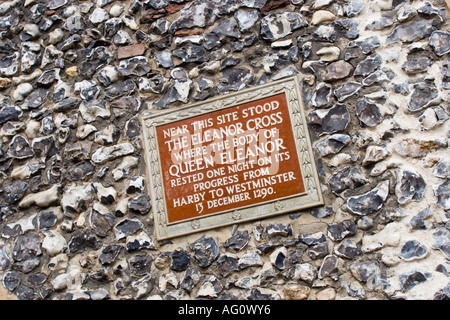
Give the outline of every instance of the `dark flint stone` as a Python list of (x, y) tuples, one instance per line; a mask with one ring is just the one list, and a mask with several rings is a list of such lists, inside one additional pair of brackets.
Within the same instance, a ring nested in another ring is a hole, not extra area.
[[(10, 260), (6, 252), (5, 247), (3, 244), (0, 244), (0, 270), (5, 270), (9, 267), (10, 263)], [(1, 213), (1, 216), (2, 220), (5, 214)], [(0, 209), (2, 209), (1, 206)], [(3, 208), (5, 208), (4, 206)], [(8, 206), (7, 208), (9, 208)]]
[(199, 266), (205, 268), (211, 265), (214, 260), (218, 257), (219, 252), (219, 248), (216, 241), (211, 237), (206, 237), (204, 236), (199, 239), (190, 245), (190, 249), (194, 252), (194, 259)]
[(102, 265), (108, 265), (114, 262), (114, 261), (117, 257), (122, 247), (123, 246), (117, 245), (107, 245), (102, 251), (98, 258)]
[(425, 225), (424, 220), (425, 219), (428, 217), (431, 210), (431, 208), (429, 207), (427, 207), (412, 218), (409, 222), (413, 230), (423, 230), (427, 229)]
[(74, 44), (80, 41), (81, 41), (81, 36), (78, 34), (74, 34), (66, 39), (65, 41), (61, 42), (56, 45), (57, 49), (61, 51), (65, 51), (73, 47)]
[(323, 82), (316, 86), (316, 88), (315, 92), (311, 100), (313, 106), (316, 108), (328, 107), (331, 104), (332, 100), (331, 101), (332, 88), (331, 86)]
[(67, 98), (66, 98), (57, 103), (53, 108), (54, 111), (59, 112), (63, 112), (75, 109), (81, 102), (81, 101), (82, 100), (70, 97), (69, 97)]
[(356, 94), (362, 87), (361, 83), (355, 82), (348, 82), (334, 90), (334, 94), (338, 99), (339, 103), (350, 97)]
[(251, 290), (251, 294), (247, 297), (247, 300), (258, 300), (256, 301), (263, 300), (275, 300), (275, 299), (272, 295), (268, 294), (264, 294), (259, 290), (254, 288)]
[(36, 138), (34, 139), (32, 143), (32, 148), (34, 152), (36, 157), (43, 159), (50, 157), (58, 153), (59, 150), (56, 147), (55, 142), (53, 136), (46, 136), (48, 137)]
[(403, 170), (398, 174), (397, 183), (395, 188), (397, 199), (400, 204), (403, 204), (410, 200), (413, 201), (418, 201), (422, 199), (426, 186), (425, 181), (421, 175), (417, 173), (405, 170)]
[(203, 46), (191, 45), (193, 46), (186, 47), (179, 49), (173, 50), (173, 54), (181, 59), (183, 63), (189, 63), (194, 62), (201, 63), (209, 61), (207, 53), (204, 47)]
[(378, 70), (370, 74), (365, 78), (364, 79), (363, 78), (362, 85), (366, 87), (369, 86), (383, 82), (388, 82), (390, 81), (387, 74), (382, 71)]
[(219, 80), (219, 84), (220, 83), (218, 87), (219, 93), (223, 94), (227, 93), (231, 91), (238, 91), (244, 88), (250, 84), (254, 82), (254, 78), (250, 70), (243, 68), (229, 68), (224, 70), (222, 76)]
[(413, 22), (407, 25), (401, 25), (395, 28), (393, 32), (387, 37), (386, 41), (386, 45), (388, 45), (401, 41), (401, 42), (410, 43), (418, 41), (430, 36), (435, 29), (433, 20), (422, 20), (417, 22)]
[(151, 208), (150, 197), (147, 195), (139, 195), (139, 196), (132, 198), (129, 199), (128, 203), (128, 207), (132, 212), (143, 215), (147, 214), (150, 210)]
[(28, 273), (37, 267), (40, 263), (40, 257), (42, 253), (39, 234), (28, 233), (27, 234), (18, 236), (13, 248), (12, 257), (15, 262), (13, 268), (21, 271), (24, 273)]
[(3, 200), (4, 200), (6, 204), (11, 204), (17, 201), (22, 198), (28, 188), (28, 183), (27, 183), (23, 181), (18, 181), (4, 188), (3, 193)]
[(38, 226), (40, 230), (46, 229), (50, 229), (51, 228), (57, 223), (58, 219), (57, 215), (52, 211), (48, 211), (46, 212), (42, 212), (39, 214), (38, 221)]
[(341, 257), (347, 258), (348, 259), (352, 259), (357, 256), (361, 256), (362, 254), (361, 245), (358, 244), (349, 239), (344, 239), (341, 243), (336, 246), (334, 250), (335, 254)]
[(223, 245), (226, 249), (227, 248), (231, 249), (237, 252), (243, 249), (248, 243), (250, 239), (249, 232), (246, 230), (242, 231), (237, 231), (235, 235), (228, 239), (227, 240)]
[(151, 68), (147, 58), (144, 56), (137, 56), (126, 60), (122, 60), (119, 65), (118, 70), (122, 76), (129, 76), (134, 75), (139, 76), (143, 76), (150, 72)]
[(237, 259), (233, 256), (227, 255), (223, 255), (219, 257), (217, 261), (218, 265), (218, 270), (220, 273), (222, 277), (226, 277), (231, 273), (235, 271), (239, 271), (240, 269), (238, 265), (238, 259)]
[(11, 144), (10, 142), (9, 148), (7, 154), (9, 157), (17, 159), (23, 159), (28, 158), (34, 156), (34, 152), (30, 146), (29, 142), (26, 139), (26, 138), (20, 135), (16, 135), (12, 140)]
[(110, 38), (114, 36), (123, 26), (123, 22), (122, 19), (118, 18), (112, 18), (107, 20), (106, 20), (104, 24), (104, 34), (106, 38)]
[(3, 280), (3, 284), (5, 287), (7, 289), (12, 292), (13, 291), (20, 285), (21, 281), (20, 275), (12, 271), (9, 271), (4, 275)]
[(239, 58), (229, 57), (225, 59), (224, 59), (221, 64), (220, 70), (222, 70), (228, 67), (231, 67), (235, 66), (240, 63), (241, 60)]
[(139, 121), (136, 117), (132, 117), (126, 124), (125, 129), (126, 135), (128, 139), (132, 139), (139, 136), (140, 134), (140, 125)]
[(135, 256), (128, 260), (131, 272), (135, 275), (140, 276), (150, 273), (151, 265), (153, 261), (152, 257), (150, 255), (146, 254), (141, 254)]
[(331, 206), (327, 206), (325, 207), (321, 207), (312, 209), (310, 212), (311, 215), (316, 218), (324, 218), (330, 216), (334, 213), (333, 209)]
[(444, 8), (439, 9), (435, 7), (429, 2), (427, 1), (422, 7), (418, 8), (417, 12), (421, 14), (426, 15), (433, 17), (436, 16), (438, 17), (440, 22), (443, 22), (446, 16), (446, 9)]
[(280, 270), (284, 270), (286, 266), (285, 261), (286, 263), (286, 257), (283, 252), (279, 251), (277, 255), (273, 264), (274, 264), (275, 267)]
[(405, 292), (411, 289), (415, 286), (420, 284), (426, 281), (428, 279), (427, 278), (431, 277), (431, 274), (427, 273), (423, 273), (419, 271), (415, 270), (412, 271), (403, 273), (399, 276), (401, 291)]
[(434, 193), (437, 198), (437, 205), (445, 209), (445, 210), (449, 210), (450, 208), (450, 179), (447, 179), (445, 182), (438, 186), (434, 189)]
[(407, 241), (403, 246), (399, 255), (400, 258), (406, 261), (410, 261), (417, 260), (425, 258), (428, 254), (429, 253), (429, 249), (424, 245), (418, 241), (414, 240), (410, 240), (412, 241)]
[(434, 244), (432, 246), (433, 249), (440, 250), (441, 252), (447, 260), (450, 260), (450, 233), (449, 229), (441, 228), (439, 228), (435, 233), (434, 231), (433, 236), (436, 240)]
[(358, 169), (352, 166), (347, 166), (337, 171), (329, 178), (328, 182), (333, 193), (339, 194), (348, 189), (355, 189), (364, 185), (369, 181), (364, 174)]
[(33, 300), (37, 299), (38, 295), (34, 292), (33, 288), (20, 284), (16, 291), (16, 294), (19, 300)]
[(80, 231), (77, 231), (72, 237), (69, 243), (69, 252), (74, 253), (82, 251), (92, 251), (96, 250), (101, 246), (101, 242), (97, 239), (93, 231), (89, 230), (84, 230)]
[(176, 271), (185, 271), (187, 268), (190, 262), (190, 256), (188, 252), (180, 248), (175, 250), (171, 253), (172, 262), (171, 266), (171, 270)]
[(119, 240), (137, 232), (139, 230), (143, 229), (144, 225), (143, 224), (140, 220), (136, 219), (125, 219), (119, 223), (114, 227), (120, 234), (116, 237), (118, 241)]
[(326, 134), (331, 134), (340, 131), (344, 130), (350, 122), (350, 115), (347, 108), (345, 104), (336, 104), (335, 106), (325, 111), (319, 110), (309, 113), (307, 117), (308, 121), (319, 136)]
[(267, 254), (271, 252), (273, 252), (274, 249), (280, 246), (280, 244), (279, 242), (275, 242), (269, 241), (271, 242), (264, 243), (260, 245), (257, 246), (257, 250), (259, 254)]
[(442, 31), (434, 31), (431, 35), (429, 39), (429, 44), (433, 49), (437, 56), (442, 56), (447, 53), (450, 52), (450, 34)]
[(132, 79), (128, 79), (124, 81), (117, 83), (114, 84), (105, 89), (105, 96), (109, 99), (115, 99), (119, 97), (133, 93), (136, 89), (136, 85), (135, 83)]
[(355, 76), (358, 75), (366, 76), (370, 74), (376, 70), (382, 63), (382, 59), (380, 55), (373, 55), (369, 56), (364, 60), (359, 63), (356, 67), (354, 73)]
[(113, 111), (114, 115), (118, 118), (122, 116), (129, 115), (134, 115), (139, 111), (141, 104), (141, 103), (136, 97), (132, 96), (125, 96), (111, 102), (111, 108)]
[(50, 86), (56, 79), (56, 70), (46, 70), (48, 71), (44, 71), (41, 76), (37, 79), (37, 83), (44, 86)]
[(349, 3), (346, 9), (346, 16), (349, 17), (354, 17), (360, 14), (364, 8), (364, 2), (356, 1), (354, 1)]
[(350, 266), (350, 270), (357, 280), (364, 282), (366, 282), (374, 276), (379, 274), (380, 272), (380, 268), (377, 262), (375, 261), (366, 261), (362, 262), (358, 262), (351, 265)]
[(222, 41), (219, 36), (213, 33), (210, 32), (205, 34), (204, 39), (203, 45), (207, 50), (211, 50), (222, 45)]
[(23, 113), (21, 109), (19, 107), (13, 106), (9, 106), (2, 108), (0, 111), (0, 124), (3, 124), (11, 120), (17, 120), (21, 117)]
[(427, 69), (431, 66), (432, 62), (427, 56), (411, 57), (409, 54), (407, 60), (402, 66), (402, 68), (406, 73), (410, 74), (414, 74), (427, 71)]
[(100, 212), (95, 209), (94, 205), (91, 210), (91, 215), (90, 213), (89, 221), (93, 231), (100, 237), (106, 237), (109, 231), (115, 223), (116, 219), (112, 213), (108, 212)]
[(294, 31), (308, 25), (302, 18), (301, 14), (294, 12), (285, 12), (279, 14), (275, 13), (271, 13), (264, 17), (261, 21), (261, 29), (260, 33), (262, 38), (266, 40), (275, 40), (280, 39), (290, 34)]
[(80, 68), (80, 73), (82, 77), (89, 80), (92, 79), (94, 73), (100, 68), (110, 63), (114, 57), (113, 53), (105, 46), (99, 46), (95, 47), (93, 46), (88, 48), (83, 51), (87, 59), (81, 63)]
[(305, 244), (309, 246), (311, 246), (322, 243), (326, 243), (326, 237), (324, 233), (322, 232), (317, 232), (319, 233), (309, 234), (300, 234), (299, 236), (299, 240)]
[(363, 99), (364, 100), (359, 100), (356, 106), (356, 113), (359, 120), (365, 125), (371, 127), (375, 126), (381, 123), (383, 119), (382, 115), (379, 108), (376, 104), (370, 103)]
[(221, 22), (217, 27), (213, 28), (212, 32), (218, 35), (218, 36), (229, 37), (233, 38), (238, 39), (240, 35), (236, 30), (238, 26), (236, 21), (233, 19), (225, 19), (221, 21)]
[(181, 288), (182, 288), (188, 292), (192, 292), (191, 291), (200, 281), (202, 277), (202, 276), (201, 272), (197, 269), (195, 268), (191, 268), (186, 271), (186, 272), (183, 278), (180, 283)]
[(307, 250), (307, 253), (310, 258), (314, 260), (319, 259), (324, 257), (329, 253), (328, 246), (326, 242), (322, 243), (319, 243), (315, 245), (309, 246)]
[(326, 156), (330, 154), (335, 154), (339, 152), (343, 148), (350, 143), (351, 139), (350, 136), (342, 134), (333, 134), (332, 136), (328, 137), (324, 140), (323, 140), (318, 143), (317, 144), (315, 148), (320, 152), (321, 156)]
[(267, 226), (266, 231), (269, 237), (279, 236), (283, 236), (284, 237), (292, 235), (292, 228), (290, 224), (286, 225), (284, 225), (280, 223), (276, 224), (271, 224)]
[(355, 235), (357, 231), (357, 227), (353, 220), (346, 220), (342, 222), (337, 224), (330, 224), (327, 229), (328, 231), (328, 236), (334, 241), (340, 241), (344, 239), (345, 237)]
[(348, 208), (352, 213), (363, 216), (367, 215), (372, 214), (377, 211), (382, 207), (388, 196), (389, 190), (389, 182), (388, 180), (381, 183), (376, 187), (368, 192), (361, 195), (355, 196), (348, 198), (346, 204)]
[(321, 279), (325, 278), (325, 277), (329, 276), (333, 279), (337, 279), (338, 267), (338, 259), (336, 256), (332, 255), (327, 255), (323, 261), (318, 273), (318, 278)]
[(47, 96), (49, 91), (43, 88), (39, 88), (32, 91), (26, 98), (24, 102), (24, 104), (29, 107), (27, 108), (33, 109), (37, 108), (43, 104)]
[(359, 37), (359, 35), (358, 24), (356, 20), (351, 18), (352, 19), (338, 20), (337, 20), (333, 23), (336, 30), (344, 32), (344, 36), (349, 39), (355, 39)]
[(70, 167), (67, 172), (68, 172), (70, 180), (74, 181), (83, 180), (88, 176), (93, 174), (94, 172), (95, 174), (95, 166), (91, 161), (87, 160), (85, 160), (80, 163)]
[(396, 21), (391, 17), (387, 16), (381, 16), (381, 17), (366, 25), (365, 30), (381, 30), (388, 27), (392, 26)]
[(28, 277), (28, 282), (33, 285), (42, 285), (47, 279), (48, 277), (49, 276), (43, 273), (39, 272), (34, 274), (33, 274)]
[(367, 55), (367, 54), (371, 53), (374, 49), (378, 48), (381, 44), (379, 38), (375, 36), (370, 37), (366, 38), (363, 40), (356, 40), (349, 42), (348, 46), (349, 48), (358, 47), (360, 48), (362, 53)]

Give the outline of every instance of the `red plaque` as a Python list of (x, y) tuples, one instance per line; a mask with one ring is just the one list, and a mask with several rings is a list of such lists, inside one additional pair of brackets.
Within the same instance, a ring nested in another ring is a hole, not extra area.
[[(311, 150), (299, 98), (292, 100), (292, 89), (298, 96), (298, 89), (295, 85), (290, 91), (282, 84), (279, 91), (261, 88), (262, 92), (246, 91), (184, 109), (176, 114), (167, 113), (159, 118), (150, 116), (143, 119), (144, 133), (147, 143), (147, 160), (152, 189), (153, 210), (160, 229), (157, 234), (160, 239), (232, 223), (238, 220), (248, 220), (277, 213), (323, 203), (321, 195), (317, 193), (314, 201), (306, 205), (302, 199), (310, 197), (304, 181), (310, 183), (312, 177), (317, 191), (317, 176), (313, 174), (315, 169), (311, 156)], [(294, 130), (299, 124), (293, 123), (293, 116), (296, 122), (301, 122), (300, 134), (294, 134)]]

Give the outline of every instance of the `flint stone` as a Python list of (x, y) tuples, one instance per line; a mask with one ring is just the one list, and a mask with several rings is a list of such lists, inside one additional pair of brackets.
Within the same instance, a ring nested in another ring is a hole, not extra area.
[(115, 99), (125, 95), (129, 95), (130, 94), (136, 90), (136, 86), (135, 82), (131, 79), (126, 79), (126, 80), (114, 84), (105, 89), (105, 96), (109, 99)]
[(240, 32), (245, 32), (249, 30), (255, 25), (259, 18), (257, 10), (252, 10), (248, 11), (244, 10), (239, 10), (234, 13), (234, 17), (236, 20), (238, 24)]
[(198, 27), (202, 28), (213, 23), (217, 18), (215, 14), (217, 10), (207, 2), (197, 3), (193, 2), (181, 10), (179, 18), (174, 21), (169, 28), (169, 32), (173, 34), (176, 30), (181, 29), (189, 29), (194, 27)]
[(107, 245), (102, 251), (98, 258), (101, 264), (104, 265), (109, 265), (114, 262), (120, 252), (121, 248), (123, 247), (119, 245)]
[(447, 260), (450, 260), (450, 231), (447, 229), (443, 228), (439, 228), (436, 232), (433, 233), (433, 238), (436, 240), (434, 244), (433, 242), (432, 248), (438, 250), (440, 250)]
[(437, 203), (438, 205), (446, 210), (450, 210), (450, 180), (448, 179), (443, 183), (433, 188), (434, 193), (437, 198)]
[(128, 260), (131, 272), (135, 275), (140, 276), (148, 274), (150, 271), (153, 260), (151, 256), (146, 253), (142, 254), (139, 254), (135, 256)]
[(0, 125), (2, 125), (7, 122), (11, 120), (19, 120), (23, 114), (22, 109), (16, 106), (6, 106), (0, 109)]
[(6, 204), (11, 204), (21, 199), (27, 190), (28, 188), (28, 183), (27, 183), (23, 181), (18, 181), (4, 188), (3, 193), (3, 200), (4, 200)]
[(238, 261), (238, 265), (240, 269), (243, 269), (248, 267), (257, 266), (262, 266), (264, 263), (261, 257), (258, 253), (254, 252), (249, 252), (251, 253), (244, 254)]
[(409, 43), (416, 42), (430, 36), (435, 29), (433, 20), (422, 20), (420, 21), (411, 23), (407, 25), (403, 25), (396, 27), (392, 33), (387, 37), (386, 42), (386, 46), (400, 41), (405, 43)]
[(232, 19), (223, 19), (220, 23), (219, 25), (214, 28), (213, 28), (212, 32), (218, 35), (219, 36), (226, 37), (230, 37), (236, 39), (240, 38), (240, 34), (235, 30), (238, 26), (236, 20)]
[[(90, 48), (96, 43), (93, 42), (90, 47), (87, 48), (82, 51), (85, 55), (87, 59), (82, 62), (80, 68), (80, 74), (86, 79), (92, 79), (94, 73), (103, 66), (107, 65), (111, 62), (114, 57), (114, 55), (106, 46), (102, 45)], [(106, 40), (104, 44), (107, 44)]]
[(339, 103), (354, 95), (362, 88), (361, 84), (357, 82), (348, 82), (334, 90), (334, 94), (338, 99)]
[(337, 31), (338, 30), (344, 32), (344, 36), (349, 39), (355, 39), (359, 37), (359, 32), (358, 23), (355, 19), (351, 18), (349, 19), (341, 20), (337, 20), (333, 23)]
[(108, 211), (110, 210), (98, 202), (94, 202), (92, 206), (91, 211), (89, 218), (89, 222), (92, 229), (99, 237), (106, 237), (109, 231), (113, 226), (116, 220), (113, 214)]
[(408, 103), (408, 109), (413, 112), (421, 110), (428, 107), (436, 102), (439, 97), (439, 91), (436, 86), (432, 83), (424, 82), (414, 84), (414, 89), (411, 95), (411, 97)]
[(72, 33), (83, 32), (86, 28), (86, 23), (84, 17), (79, 14), (74, 14), (67, 18), (67, 19), (64, 25), (64, 28)]
[(334, 252), (337, 256), (349, 259), (353, 259), (354, 257), (362, 255), (361, 245), (358, 244), (349, 239), (344, 239), (343, 241), (334, 248)]
[(18, 236), (14, 244), (12, 251), (12, 257), (15, 262), (14, 265), (20, 270), (25, 273), (28, 273), (34, 269), (39, 265), (40, 261), (40, 257), (42, 254), (41, 244), (39, 234), (31, 233), (26, 234)]
[(326, 83), (322, 82), (321, 81), (316, 87), (315, 93), (311, 99), (312, 104), (315, 108), (319, 108), (328, 107), (332, 102), (331, 97), (332, 91), (332, 87)]
[(64, 187), (63, 192), (61, 199), (61, 205), (64, 211), (64, 214), (69, 217), (74, 217), (75, 213), (79, 213), (87, 209), (88, 204), (94, 199), (94, 190), (90, 184), (86, 183), (87, 184), (73, 185)]
[(126, 60), (121, 60), (119, 64), (118, 70), (121, 75), (124, 76), (136, 75), (137, 76), (143, 76), (147, 74), (147, 73), (151, 71), (151, 68), (147, 58), (144, 56), (137, 56)]
[(347, 108), (346, 104), (336, 104), (335, 106), (329, 109), (325, 110), (316, 110), (308, 114), (307, 118), (309, 122), (318, 134), (320, 136), (327, 134), (331, 134), (346, 129), (346, 128), (350, 121), (350, 115)]
[(364, 174), (358, 169), (352, 166), (348, 166), (333, 173), (328, 182), (330, 186), (333, 193), (339, 194), (348, 189), (355, 189), (364, 185), (369, 181)]
[(150, 198), (148, 195), (144, 194), (145, 195), (140, 195), (136, 197), (132, 198), (129, 199), (128, 203), (128, 207), (132, 212), (143, 215), (147, 214), (150, 211), (151, 207)]
[(441, 56), (445, 55), (446, 53), (450, 52), (450, 34), (442, 31), (434, 31), (431, 35), (429, 39), (429, 44), (433, 49), (436, 54), (436, 55)]
[(376, 104), (370, 103), (365, 99), (361, 99), (363, 100), (359, 100), (356, 106), (356, 113), (359, 120), (365, 125), (371, 127), (373, 127), (381, 123), (383, 119), (383, 117), (379, 108)]
[(77, 231), (72, 237), (69, 243), (69, 252), (74, 253), (82, 251), (93, 251), (99, 249), (101, 245), (101, 243), (96, 237), (93, 231), (89, 230), (84, 230), (80, 231)]
[(398, 181), (395, 187), (395, 195), (396, 193), (398, 203), (404, 204), (410, 201), (420, 201), (423, 197), (426, 186), (425, 180), (423, 178), (420, 174), (406, 170), (401, 170), (397, 171)]
[(156, 248), (154, 244), (152, 239), (143, 231), (142, 231), (138, 233), (138, 234), (127, 237), (126, 242), (126, 248), (127, 252), (144, 249), (155, 250), (156, 250)]
[(35, 205), (39, 207), (47, 207), (52, 204), (59, 200), (59, 185), (55, 185), (50, 188), (50, 189), (36, 193), (31, 194), (24, 197), (19, 204), (19, 208), (26, 208), (32, 206), (30, 205)]
[(190, 249), (194, 252), (194, 259), (200, 267), (205, 268), (211, 265), (213, 261), (217, 258), (219, 253), (219, 249), (216, 241), (213, 238), (204, 236), (199, 239), (190, 245)]
[(197, 292), (196, 296), (197, 298), (199, 297), (216, 298), (218, 295), (223, 289), (223, 287), (219, 280), (214, 276), (210, 276), (208, 280), (206, 280)]
[(364, 159), (363, 160), (362, 165), (365, 166), (381, 161), (387, 158), (390, 154), (386, 148), (385, 147), (373, 146), (369, 146), (366, 151), (366, 154)]
[(426, 281), (427, 279), (431, 277), (431, 273), (425, 273), (415, 270), (411, 271), (400, 274), (399, 278), (400, 282), (401, 292), (405, 292), (411, 289), (415, 286)]
[(29, 158), (34, 156), (35, 154), (28, 141), (24, 136), (20, 135), (16, 135), (12, 140), (9, 146), (9, 148), (7, 152), (7, 155), (12, 158), (19, 159), (24, 159)]
[(16, 74), (19, 70), (19, 63), (20, 53), (17, 52), (9, 56), (6, 56), (0, 60), (0, 73), (5, 76), (12, 76)]
[(413, 230), (423, 230), (427, 229), (426, 224), (425, 226), (424, 220), (428, 217), (431, 210), (431, 208), (429, 207), (421, 211), (410, 220), (410, 222), (409, 222)]
[(349, 76), (353, 73), (354, 68), (351, 64), (343, 60), (339, 60), (330, 64), (326, 69), (326, 73), (323, 79), (325, 81), (332, 81), (339, 80), (345, 78)]
[(332, 279), (336, 279), (338, 271), (338, 257), (334, 255), (327, 255), (324, 259), (320, 268), (319, 267), (318, 277), (319, 279), (323, 279), (329, 275)]
[(346, 220), (342, 222), (337, 224), (330, 224), (327, 229), (328, 233), (327, 233), (330, 238), (334, 241), (340, 241), (344, 239), (346, 237), (355, 235), (357, 231), (357, 229), (356, 225), (353, 220)]
[(39, 107), (44, 103), (49, 91), (47, 89), (43, 88), (38, 88), (32, 92), (28, 95), (24, 102), (24, 106), (26, 106), (31, 109), (34, 109)]
[(183, 63), (189, 63), (194, 62), (201, 63), (209, 61), (207, 53), (204, 47), (196, 45), (191, 45), (193, 46), (186, 47), (180, 48), (182, 49), (177, 49), (173, 51), (173, 54), (182, 60)]
[(175, 80), (172, 85), (157, 102), (153, 103), (153, 106), (159, 109), (163, 109), (164, 108), (171, 103), (178, 101), (185, 103), (187, 103), (189, 99), (189, 94), (191, 90), (192, 86), (192, 80), (183, 81), (185, 80)]
[(383, 205), (387, 198), (389, 194), (389, 181), (383, 181), (372, 190), (364, 194), (357, 196), (349, 197), (346, 202), (347, 208), (353, 213), (357, 215), (363, 216), (367, 215), (372, 214), (380, 209)]
[(218, 272), (219, 270), (222, 277), (226, 277), (231, 273), (235, 271), (239, 271), (238, 260), (235, 256), (227, 254), (220, 256), (217, 261), (218, 265)]
[(357, 65), (353, 74), (356, 76), (357, 75), (367, 76), (368, 75), (375, 71), (382, 63), (382, 59), (380, 55), (371, 55), (366, 58), (366, 59), (362, 61)]
[(310, 234), (300, 234), (299, 236), (299, 240), (305, 244), (309, 246), (312, 246), (323, 243), (326, 243), (326, 237), (324, 233), (322, 232), (316, 232), (318, 233)]
[(227, 93), (231, 91), (238, 91), (244, 88), (255, 80), (250, 70), (243, 68), (229, 68), (223, 71), (222, 77), (219, 79), (219, 83), (218, 89), (221, 94)]
[(250, 239), (249, 232), (246, 230), (242, 231), (238, 231), (235, 235), (228, 239), (226, 241), (223, 245), (226, 248), (232, 249), (233, 251), (237, 252), (243, 249), (248, 243)]
[(426, 56), (420, 56), (416, 57), (409, 55), (408, 54), (407, 61), (402, 65), (402, 69), (407, 73), (410, 74), (414, 74), (427, 71), (427, 70), (431, 65), (432, 63), (430, 59)]
[(171, 253), (172, 263), (170, 267), (172, 271), (185, 271), (190, 263), (190, 256), (188, 252), (180, 248), (178, 248)]
[(320, 152), (321, 156), (326, 156), (330, 154), (335, 154), (341, 151), (345, 146), (349, 144), (351, 140), (350, 136), (343, 134), (333, 134), (333, 135), (320, 142), (316, 144), (316, 149)]
[(405, 157), (420, 158), (426, 156), (430, 152), (434, 151), (441, 148), (445, 148), (448, 146), (447, 141), (443, 139), (429, 140), (417, 140), (413, 138), (404, 138), (398, 141), (397, 141), (394, 147), (396, 152), (401, 155)]
[(424, 245), (418, 241), (416, 240), (410, 240), (412, 241), (407, 241), (403, 246), (399, 255), (400, 258), (406, 261), (411, 261), (424, 259), (429, 253), (429, 249)]
[(268, 40), (277, 40), (282, 38), (290, 34), (294, 31), (308, 25), (303, 19), (299, 13), (291, 12), (285, 12), (280, 14), (275, 13), (271, 13), (263, 18), (261, 21), (261, 38)]
[(118, 223), (114, 228), (115, 230), (116, 240), (120, 240), (129, 236), (144, 228), (144, 226), (140, 219), (126, 219)]
[(106, 162), (117, 158), (120, 157), (131, 154), (135, 151), (133, 146), (130, 143), (127, 142), (123, 143), (107, 147), (102, 147), (97, 150), (92, 156), (91, 159), (94, 163), (101, 164)]

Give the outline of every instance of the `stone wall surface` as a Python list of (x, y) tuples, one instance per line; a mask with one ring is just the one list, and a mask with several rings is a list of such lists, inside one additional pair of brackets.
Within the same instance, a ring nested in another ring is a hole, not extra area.
[[(1, 297), (24, 299), (291, 299), (450, 299), (449, 140), (450, 32), (446, 1), (366, 0), (147, 0), (143, 1), (13, 0), (0, 3), (0, 254)], [(306, 113), (326, 206), (156, 242), (142, 146), (139, 115), (180, 107), (293, 75), (301, 75)]]

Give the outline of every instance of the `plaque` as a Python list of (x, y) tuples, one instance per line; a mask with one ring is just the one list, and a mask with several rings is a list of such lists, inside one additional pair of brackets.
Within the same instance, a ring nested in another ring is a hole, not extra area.
[(154, 217), (154, 223), (157, 239), (161, 240), (227, 225), (248, 221), (322, 205), (323, 201), (305, 117), (298, 77), (296, 76), (226, 95), (182, 108), (172, 109), (141, 117), (148, 183)]

